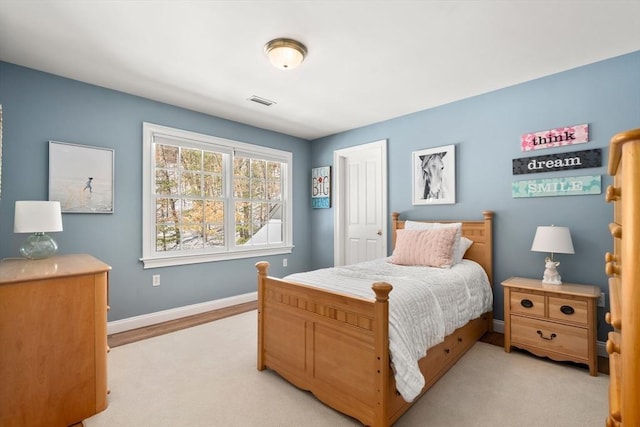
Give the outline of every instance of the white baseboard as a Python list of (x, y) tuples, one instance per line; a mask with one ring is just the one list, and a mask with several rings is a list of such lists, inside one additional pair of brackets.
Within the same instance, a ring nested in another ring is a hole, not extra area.
[(503, 333), (504, 333), (504, 321), (502, 320), (493, 319), (493, 326), (494, 332)]
[(257, 301), (257, 292), (253, 292), (236, 296), (175, 308), (119, 320), (107, 323), (107, 332), (109, 335), (156, 324), (189, 316), (248, 302)]
[[(596, 346), (597, 344), (597, 355), (601, 357), (605, 357), (608, 358), (609, 356), (606, 350), (606, 343), (601, 341), (597, 341)], [(493, 325), (494, 329), (495, 332), (504, 333), (504, 321), (502, 320), (498, 320), (494, 319), (493, 321)]]

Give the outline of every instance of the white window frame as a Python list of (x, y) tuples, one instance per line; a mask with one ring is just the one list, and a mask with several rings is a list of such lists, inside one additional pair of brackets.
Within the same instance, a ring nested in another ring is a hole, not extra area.
[[(143, 269), (246, 258), (258, 257), (291, 253), (293, 248), (292, 183), (292, 153), (275, 149), (164, 126), (143, 122), (143, 157), (142, 244), (143, 253), (141, 258)], [(156, 252), (156, 210), (154, 164), (154, 141), (155, 137), (180, 141), (186, 146), (194, 146), (207, 147), (228, 154), (229, 164), (225, 165), (226, 206), (225, 215), (225, 248), (204, 249), (198, 253)], [(242, 247), (234, 245), (235, 228), (234, 201), (231, 187), (233, 176), (233, 156), (236, 152), (258, 158), (281, 162), (285, 165), (282, 169), (283, 238), (280, 244), (256, 247)]]

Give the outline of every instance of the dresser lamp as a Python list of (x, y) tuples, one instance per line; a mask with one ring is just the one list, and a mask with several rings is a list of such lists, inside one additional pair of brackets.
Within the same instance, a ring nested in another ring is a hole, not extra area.
[(20, 252), (23, 257), (30, 259), (42, 259), (49, 258), (57, 252), (58, 247), (56, 243), (50, 236), (44, 233), (51, 232), (58, 232), (63, 231), (60, 202), (56, 201), (15, 201), (14, 233), (31, 233), (20, 247)]
[(545, 268), (542, 283), (546, 284), (561, 285), (561, 277), (557, 271), (557, 267), (560, 263), (553, 260), (553, 253), (575, 254), (569, 228), (567, 227), (552, 226), (538, 226), (534, 238), (531, 250), (538, 252), (547, 252), (552, 254), (545, 259)]

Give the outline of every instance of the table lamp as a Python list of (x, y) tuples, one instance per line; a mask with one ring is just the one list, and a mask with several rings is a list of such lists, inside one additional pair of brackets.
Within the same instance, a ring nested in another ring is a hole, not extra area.
[(552, 225), (550, 226), (538, 226), (534, 238), (531, 250), (538, 252), (549, 252), (552, 256), (545, 258), (545, 268), (542, 283), (557, 285), (561, 284), (561, 277), (557, 271), (557, 267), (560, 263), (553, 260), (553, 253), (575, 254), (574, 249), (569, 229), (568, 227), (560, 227)]
[(51, 232), (58, 232), (63, 231), (60, 202), (58, 201), (15, 201), (14, 233), (31, 233), (20, 247), (20, 252), (23, 257), (30, 259), (42, 259), (47, 258), (53, 255), (57, 252), (58, 247), (56, 243), (50, 236), (44, 233)]

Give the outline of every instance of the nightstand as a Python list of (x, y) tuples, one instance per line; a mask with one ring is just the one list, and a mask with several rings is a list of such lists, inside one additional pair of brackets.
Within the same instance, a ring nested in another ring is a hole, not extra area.
[(597, 376), (596, 327), (597, 301), (602, 290), (597, 286), (569, 283), (558, 285), (546, 285), (540, 280), (516, 277), (511, 277), (502, 283), (504, 291), (504, 337), (505, 351), (510, 352), (512, 346), (526, 350), (538, 356), (550, 358), (559, 361), (571, 361), (589, 365), (590, 375)]

